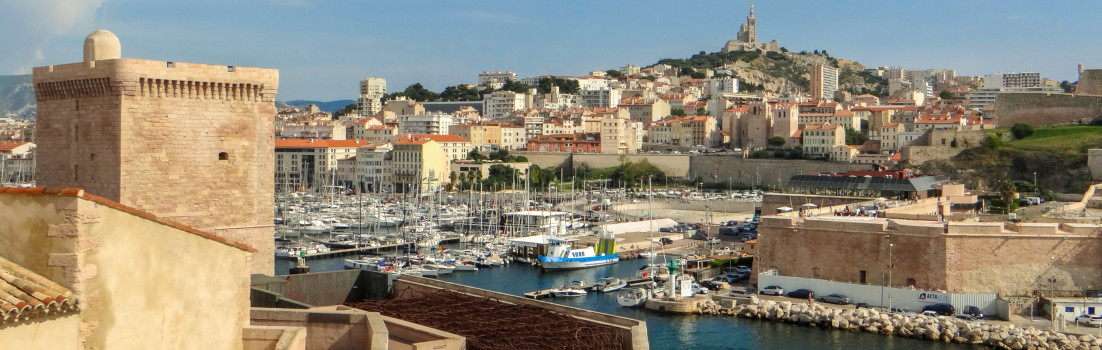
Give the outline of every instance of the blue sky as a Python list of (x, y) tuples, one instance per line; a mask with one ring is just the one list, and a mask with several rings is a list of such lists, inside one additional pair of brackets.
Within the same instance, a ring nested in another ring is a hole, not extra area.
[[(460, 83), (472, 83), (483, 70), (511, 70), (524, 77), (545, 74), (582, 75), (592, 70), (617, 68), (625, 64), (648, 65), (664, 57), (685, 57), (700, 51), (718, 51), (725, 41), (734, 37), (748, 10), (750, 1), (520, 1), (474, 0), (462, 1), (156, 0), (5, 0), (0, 5), (0, 74), (28, 73), (31, 67), (80, 61), (83, 38), (94, 29), (108, 29), (120, 37), (124, 57), (274, 68), (281, 70), (280, 100), (304, 99), (321, 100), (353, 99), (363, 76), (385, 77), (392, 92), (418, 81), (435, 91)], [(1076, 81), (1076, 64), (1083, 63), (1088, 68), (1102, 68), (1102, 1), (998, 1), (994, 0), (926, 1), (798, 1), (778, 0), (756, 2), (759, 41), (777, 40), (791, 51), (826, 49), (832, 56), (854, 60), (870, 66), (898, 65), (908, 69), (953, 68), (961, 75), (980, 75), (997, 72), (1039, 72), (1052, 79)]]

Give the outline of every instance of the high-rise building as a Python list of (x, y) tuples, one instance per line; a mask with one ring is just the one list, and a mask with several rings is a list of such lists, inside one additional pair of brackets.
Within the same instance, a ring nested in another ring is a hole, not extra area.
[(273, 274), (274, 264), (273, 224), (274, 200), (274, 103), (278, 86), (278, 70), (269, 69), (121, 58), (120, 40), (111, 32), (98, 30), (86, 37), (83, 62), (34, 68), (33, 80), (37, 103), (37, 185), (45, 187), (80, 187), (95, 194), (230, 240), (244, 242), (260, 251), (252, 260), (252, 273)]
[(382, 98), (387, 92), (385, 78), (368, 77), (360, 81), (360, 93), (357, 102), (357, 108), (360, 115), (368, 116), (376, 114), (382, 110)]
[(813, 100), (818, 100), (833, 99), (834, 94), (838, 87), (838, 69), (820, 64), (811, 65), (810, 72), (810, 95)]

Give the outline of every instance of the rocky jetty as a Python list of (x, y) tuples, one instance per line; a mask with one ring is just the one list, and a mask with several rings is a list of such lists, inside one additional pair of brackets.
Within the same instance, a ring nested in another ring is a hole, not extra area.
[(1102, 337), (1070, 334), (1006, 325), (987, 325), (946, 317), (934, 317), (919, 315), (905, 315), (894, 313), (885, 313), (872, 309), (844, 309), (803, 302), (773, 301), (750, 297), (750, 302), (727, 308), (709, 300), (697, 303), (694, 307), (698, 314), (723, 315), (801, 324), (813, 327), (832, 328), (922, 339), (934, 341), (982, 345), (1003, 349), (1084, 349), (1097, 350), (1102, 349)]

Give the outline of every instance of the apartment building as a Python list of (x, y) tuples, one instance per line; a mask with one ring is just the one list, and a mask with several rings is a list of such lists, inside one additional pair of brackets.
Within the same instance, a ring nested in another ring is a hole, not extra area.
[(439, 143), (427, 138), (415, 139), (404, 138), (393, 143), (393, 149), (391, 153), (389, 170), (391, 174), (392, 193), (424, 193), (438, 189), (442, 181), (447, 181), (448, 169), (443, 165), (447, 164), (443, 149)]
[(574, 134), (541, 135), (535, 136), (529, 139), (526, 147), (528, 151), (551, 152), (591, 153), (596, 153), (600, 151), (600, 134), (572, 133)]
[(837, 125), (828, 125), (808, 125), (804, 127), (801, 134), (802, 138), (801, 143), (802, 149), (805, 156), (816, 157), (826, 157), (830, 156), (836, 146), (845, 145), (845, 130)]
[(360, 92), (357, 101), (357, 109), (359, 114), (363, 116), (368, 116), (373, 115), (381, 111), (383, 106), (382, 101), (383, 96), (387, 93), (385, 78), (372, 77), (368, 77), (360, 81)]
[(810, 72), (810, 95), (813, 100), (830, 100), (834, 98), (834, 94), (838, 87), (838, 69), (820, 64), (811, 65)]
[(391, 155), (393, 147), (390, 143), (371, 143), (357, 148), (355, 159), (355, 168), (352, 180), (352, 187), (358, 188), (362, 192), (371, 192), (392, 191), (391, 186), (392, 181), (389, 176), (391, 175), (387, 168), (388, 159)]
[(332, 186), (334, 182), (339, 160), (355, 157), (358, 148), (367, 144), (365, 140), (324, 140), (302, 139), (275, 140), (275, 183), (277, 191), (289, 191), (328, 186)]
[(619, 108), (627, 110), (631, 120), (647, 124), (652, 123), (670, 115), (671, 109), (669, 103), (661, 99), (648, 100), (640, 97), (633, 97), (629, 98), (625, 98), (619, 103)]
[(517, 81), (518, 77), (517, 74), (511, 71), (484, 71), (478, 75), (477, 81), (477, 85), (482, 88), (489, 87), (495, 90), (502, 88), (507, 81)]
[(400, 115), (397, 117), (398, 121), (398, 133), (403, 134), (448, 134), (450, 128), (453, 123), (453, 118), (450, 114), (438, 113), (432, 113), (430, 114), (408, 115)]
[(483, 103), (483, 114), (485, 119), (492, 120), (500, 119), (508, 116), (516, 111), (528, 108), (526, 101), (527, 95), (523, 93), (518, 93), (511, 91), (496, 91), (488, 95), (484, 96)]

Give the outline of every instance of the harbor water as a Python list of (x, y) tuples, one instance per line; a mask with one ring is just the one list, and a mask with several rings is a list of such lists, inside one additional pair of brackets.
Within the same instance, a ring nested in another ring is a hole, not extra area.
[[(822, 329), (768, 321), (751, 320), (726, 316), (678, 315), (656, 313), (650, 310), (625, 308), (618, 305), (614, 293), (607, 294), (592, 293), (583, 297), (542, 299), (549, 302), (646, 321), (651, 349), (893, 349), (898, 350), (921, 349), (987, 349), (983, 347), (942, 343), (864, 333)], [(526, 292), (568, 285), (578, 280), (590, 282), (606, 277), (632, 277), (647, 261), (642, 259), (621, 261), (617, 264), (573, 271), (542, 272), (538, 267), (519, 263), (471, 272), (458, 271), (441, 276), (440, 280), (519, 296)], [(343, 260), (339, 258), (308, 260), (312, 272), (343, 270)], [(286, 274), (294, 262), (280, 259), (276, 267), (277, 274)]]

